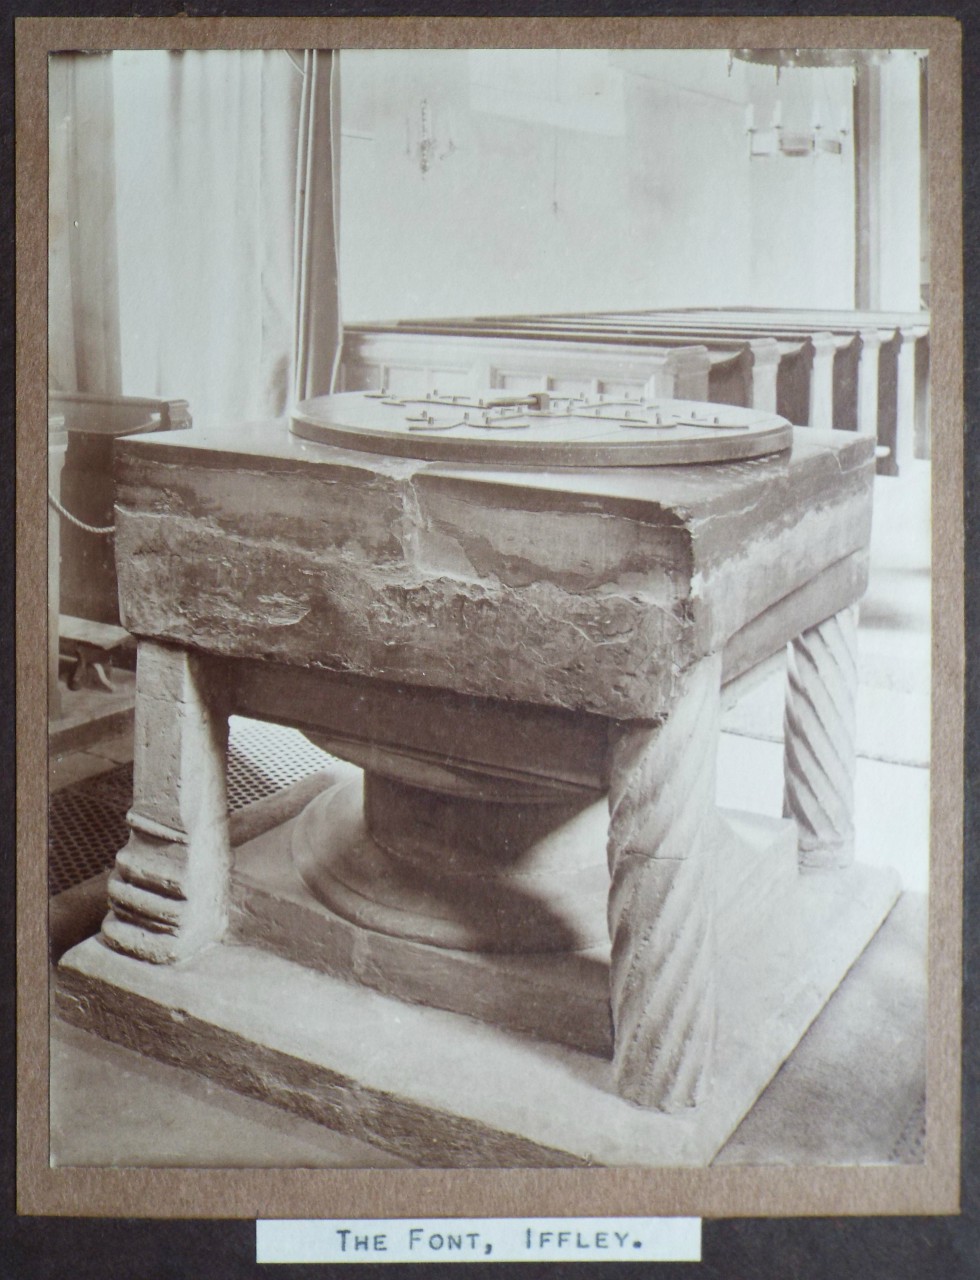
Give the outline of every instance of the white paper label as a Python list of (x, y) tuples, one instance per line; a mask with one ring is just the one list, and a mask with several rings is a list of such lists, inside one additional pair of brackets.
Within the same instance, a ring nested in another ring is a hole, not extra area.
[(259, 1220), (256, 1224), (256, 1257), (258, 1263), (413, 1262), (536, 1261), (701, 1261), (701, 1220), (697, 1218), (625, 1218), (555, 1218), (489, 1219), (467, 1218), (336, 1220)]

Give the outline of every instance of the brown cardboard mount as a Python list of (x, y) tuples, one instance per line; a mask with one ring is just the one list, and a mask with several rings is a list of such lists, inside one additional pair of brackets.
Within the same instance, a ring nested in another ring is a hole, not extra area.
[[(721, 1216), (948, 1213), (958, 1204), (962, 744), (962, 286), (960, 276), (959, 31), (946, 19), (629, 19), (602, 20), (280, 19), (20, 19), (16, 30), (18, 209), (43, 211), (46, 170), (46, 60), (49, 50), (72, 48), (201, 47), (541, 46), (806, 47), (926, 47), (930, 53), (930, 115), (943, 125), (932, 132), (930, 173), (933, 225), (934, 339), (934, 652), (933, 739), (955, 747), (938, 755), (933, 776), (930, 916), (927, 1153), (924, 1165), (869, 1168), (633, 1168), (518, 1168), (311, 1171), (303, 1170), (51, 1169), (47, 1144), (48, 984), (44, 855), (46, 654), (35, 638), (45, 615), (45, 484), (39, 423), (45, 418), (46, 228), (41, 217), (23, 212), (18, 221), (18, 503), (24, 513), (17, 547), (18, 633), (18, 1209), (23, 1213), (164, 1217), (344, 1217), (674, 1214)], [(92, 948), (86, 943), (72, 973), (83, 979)], [(151, 987), (158, 969), (144, 965), (139, 971)]]

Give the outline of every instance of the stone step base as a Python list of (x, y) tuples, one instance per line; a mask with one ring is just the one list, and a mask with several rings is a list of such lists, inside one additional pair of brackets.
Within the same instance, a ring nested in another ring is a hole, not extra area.
[(414, 1005), (306, 968), (253, 946), (226, 942), (176, 966), (154, 966), (116, 954), (94, 937), (67, 953), (58, 971), (58, 1011), (65, 1020), (155, 1058), (197, 1071), (223, 1084), (430, 1167), (579, 1165), (638, 1166), (706, 1166), (732, 1133), (876, 931), (898, 895), (893, 875), (858, 866), (842, 873), (805, 875), (799, 879), (799, 912), (722, 965), (715, 1071), (707, 1101), (673, 1117), (639, 1109), (615, 1096), (606, 1059), (434, 1008)]
[[(608, 1057), (613, 1053), (609, 995), (609, 944), (562, 952), (507, 954), (445, 948), (373, 931), (342, 918), (317, 900), (299, 877), (291, 852), (294, 822), (263, 834), (235, 851), (232, 931), (237, 941), (268, 949), (303, 966), (369, 986), (383, 994), (468, 1015), (499, 1026)], [(794, 824), (781, 820), (725, 810), (713, 830), (712, 873), (715, 890), (716, 950), (725, 965), (731, 955), (753, 948), (775, 928), (787, 926), (799, 907)], [(608, 875), (597, 890), (592, 908), (596, 935), (606, 932)], [(602, 858), (608, 818), (603, 800), (594, 830), (598, 859)]]

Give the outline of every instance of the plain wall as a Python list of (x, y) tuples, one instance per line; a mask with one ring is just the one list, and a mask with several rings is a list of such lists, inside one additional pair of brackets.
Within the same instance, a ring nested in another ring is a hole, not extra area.
[(880, 309), (913, 310), (920, 306), (919, 288), (921, 235), (919, 197), (920, 171), (919, 126), (919, 66), (915, 53), (901, 49), (881, 68), (881, 149), (878, 158), (880, 191), (878, 248), (880, 256), (878, 267), (879, 297), (874, 301)]
[[(854, 292), (854, 173), (849, 131), (842, 156), (750, 158), (746, 108), (754, 100), (762, 122), (776, 87), (774, 70), (730, 61), (727, 51), (445, 51), (345, 51), (342, 56), (341, 240), (342, 299), (345, 320), (694, 305), (852, 307)], [(808, 117), (815, 87), (827, 124), (851, 124), (851, 76), (849, 71), (783, 71), (779, 91), (791, 108), (796, 95)], [(421, 164), (423, 102), (432, 144), (428, 170)]]
[[(851, 71), (782, 70), (731, 60), (726, 50), (344, 51), (340, 58), (341, 95), (340, 218), (342, 313), (347, 322), (409, 317), (695, 306), (775, 306), (846, 309), (854, 305), (854, 175)], [(166, 52), (138, 51), (114, 54), (120, 309), (124, 391), (147, 393), (159, 381), (150, 305), (167, 284), (155, 246), (166, 234), (158, 159), (170, 147)], [(912, 192), (918, 179), (917, 62), (911, 53), (887, 66), (881, 152), (883, 306), (914, 308), (918, 297), (918, 209)], [(809, 126), (815, 103), (827, 128), (845, 127), (843, 154), (750, 158), (748, 104), (757, 128), (768, 124), (778, 94), (787, 128)], [(213, 193), (201, 189), (201, 219), (214, 218)], [(427, 128), (431, 146), (427, 170), (423, 173), (422, 146)]]
[(750, 160), (751, 272), (749, 304), (758, 306), (848, 309), (855, 306), (855, 172), (853, 142), (853, 76), (849, 68), (785, 68), (777, 80), (774, 68), (752, 65), (745, 70), (758, 124), (768, 125), (779, 97), (785, 134), (807, 131), (819, 120), (822, 132), (841, 136), (842, 150), (839, 156), (820, 151), (805, 157), (764, 157)]

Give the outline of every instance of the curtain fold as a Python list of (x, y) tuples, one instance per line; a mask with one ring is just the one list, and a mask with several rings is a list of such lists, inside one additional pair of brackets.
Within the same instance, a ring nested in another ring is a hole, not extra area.
[(49, 58), (49, 277), (49, 385), (58, 390), (118, 395), (121, 387), (118, 275), (115, 205), (114, 124), (110, 54), (60, 54)]
[(339, 308), (339, 207), (338, 184), (339, 160), (339, 90), (338, 57), (326, 51), (310, 50), (303, 53), (303, 91), (299, 116), (296, 170), (296, 222), (294, 268), (295, 328), (294, 397), (300, 400), (335, 390), (340, 357), (341, 323)]
[[(340, 341), (334, 210), (338, 125), (335, 55), (328, 51), (207, 51), (118, 51), (111, 55), (111, 102), (115, 131), (102, 178), (113, 180), (115, 224), (118, 228), (118, 342), (123, 394), (187, 398), (197, 424), (281, 416), (295, 398), (328, 388)], [(75, 277), (66, 287), (62, 265), (52, 272), (52, 326), (57, 322), (54, 300), (59, 288), (77, 298)], [(108, 340), (109, 317), (91, 331)], [(78, 182), (91, 187), (101, 176), (88, 171)], [(109, 250), (100, 259), (108, 271)]]

